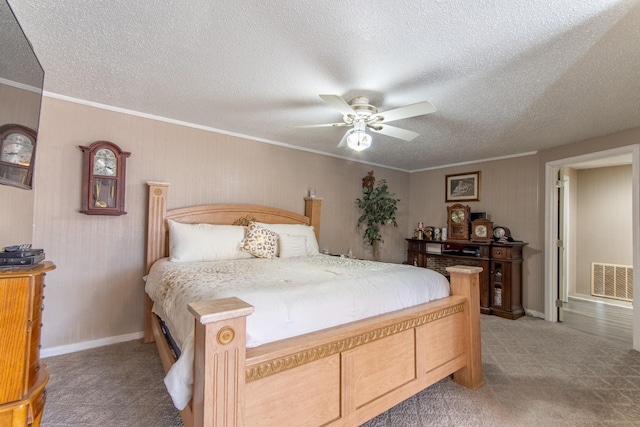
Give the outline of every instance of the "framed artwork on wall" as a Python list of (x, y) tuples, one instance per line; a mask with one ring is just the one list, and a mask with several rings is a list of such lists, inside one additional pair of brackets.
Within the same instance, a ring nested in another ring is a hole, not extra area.
[(456, 174), (446, 175), (446, 202), (465, 201), (479, 201), (480, 197), (480, 171), (461, 174)]

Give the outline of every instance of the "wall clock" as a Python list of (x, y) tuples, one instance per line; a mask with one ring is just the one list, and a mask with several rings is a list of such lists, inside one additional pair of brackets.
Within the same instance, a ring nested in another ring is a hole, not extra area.
[(448, 212), (447, 215), (448, 237), (453, 240), (469, 240), (470, 211), (470, 207), (460, 204), (455, 204), (447, 207)]
[(122, 151), (116, 144), (108, 141), (98, 141), (88, 146), (79, 146), (83, 153), (82, 200), (82, 208), (80, 212), (90, 215), (125, 215), (126, 160), (131, 153)]
[(26, 189), (32, 189), (32, 183), (35, 157), (36, 139), (37, 135), (35, 131), (24, 126), (15, 124), (0, 125), (0, 183)]
[(471, 227), (471, 240), (479, 242), (487, 242), (493, 240), (493, 222), (485, 218), (473, 220)]

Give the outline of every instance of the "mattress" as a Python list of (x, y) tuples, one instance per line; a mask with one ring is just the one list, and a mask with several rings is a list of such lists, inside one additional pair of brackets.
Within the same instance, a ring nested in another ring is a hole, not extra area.
[(191, 398), (193, 347), (193, 318), (186, 306), (190, 302), (235, 296), (254, 306), (254, 311), (247, 319), (247, 347), (253, 347), (420, 304), (448, 296), (449, 284), (445, 277), (435, 271), (404, 265), (350, 259), (319, 254), (307, 257), (262, 259), (258, 258), (202, 262), (174, 263), (165, 258), (156, 262), (152, 267), (146, 281), (146, 291), (154, 303), (153, 311), (165, 321), (182, 353), (165, 378), (165, 383), (176, 407), (182, 410)]

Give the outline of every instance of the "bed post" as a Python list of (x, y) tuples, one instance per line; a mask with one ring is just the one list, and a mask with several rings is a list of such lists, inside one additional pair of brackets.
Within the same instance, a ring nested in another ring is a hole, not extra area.
[(194, 377), (192, 408), (195, 427), (205, 426), (212, 427), (243, 426), (243, 421), (246, 348), (246, 317), (253, 312), (254, 307), (235, 297), (197, 302), (188, 304), (189, 311), (195, 316)]
[(451, 277), (451, 294), (464, 296), (466, 299), (464, 310), (465, 314), (465, 340), (468, 344), (467, 350), (467, 363), (465, 367), (454, 373), (454, 380), (462, 385), (471, 389), (476, 389), (484, 385), (482, 369), (480, 315), (479, 273), (482, 271), (482, 267), (464, 266), (452, 266), (446, 268)]
[[(166, 236), (165, 223), (167, 191), (169, 184), (160, 182), (148, 182), (148, 223), (146, 252), (146, 272), (147, 274), (155, 261), (165, 256), (166, 240)], [(154, 338), (151, 319), (153, 302), (145, 292), (145, 313), (144, 334), (143, 343), (153, 342)]]
[(155, 261), (166, 256), (165, 252), (166, 244), (166, 232), (164, 220), (166, 215), (166, 208), (167, 192), (169, 183), (155, 182), (148, 182), (149, 191), (148, 198), (148, 218), (146, 267), (147, 273)]
[(320, 228), (321, 210), (321, 206), (323, 198), (319, 197), (305, 197), (305, 216), (309, 217), (310, 221), (310, 225), (314, 227), (314, 231), (318, 242), (320, 241)]

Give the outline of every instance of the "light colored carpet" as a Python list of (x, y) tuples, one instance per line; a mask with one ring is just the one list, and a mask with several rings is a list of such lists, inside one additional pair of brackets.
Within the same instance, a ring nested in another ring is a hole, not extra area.
[[(526, 317), (513, 321), (491, 316), (481, 316), (485, 386), (476, 391), (467, 390), (448, 379), (443, 380), (365, 424), (365, 427), (461, 426), (640, 426), (640, 354), (617, 343), (539, 319)], [(122, 426), (161, 427), (181, 426), (179, 415), (173, 407), (162, 382), (163, 373), (155, 346), (133, 341), (106, 347), (45, 359), (51, 374), (43, 420), (43, 427), (82, 426), (118, 427)]]

